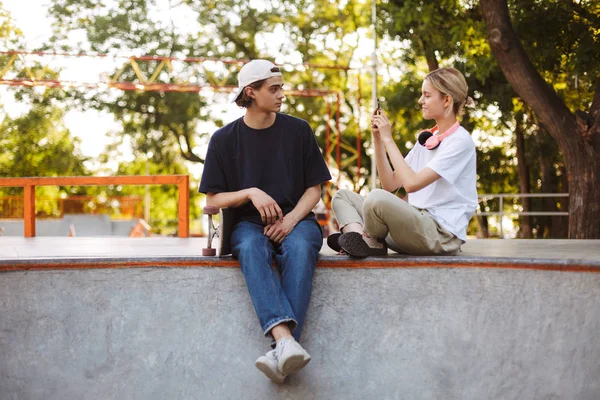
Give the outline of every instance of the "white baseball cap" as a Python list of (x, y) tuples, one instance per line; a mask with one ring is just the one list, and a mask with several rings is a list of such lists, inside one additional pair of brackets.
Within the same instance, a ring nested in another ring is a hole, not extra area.
[(255, 82), (273, 77), (281, 77), (282, 75), (278, 67), (268, 60), (257, 59), (249, 62), (242, 67), (238, 75), (238, 85), (233, 102), (239, 97), (245, 87)]

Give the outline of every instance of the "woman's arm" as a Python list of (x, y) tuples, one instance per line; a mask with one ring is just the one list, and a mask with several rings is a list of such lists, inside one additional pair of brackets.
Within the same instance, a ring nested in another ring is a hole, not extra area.
[[(394, 190), (402, 186), (404, 187), (407, 193), (415, 192), (438, 180), (441, 176), (429, 168), (425, 168), (417, 173), (415, 173), (405, 160), (393, 139), (391, 132), (391, 125), (384, 113), (373, 116), (373, 125), (378, 129), (381, 142), (385, 150), (388, 155), (394, 169), (392, 173), (391, 180), (387, 176), (386, 185)], [(384, 153), (385, 163), (388, 163)], [(379, 168), (379, 154), (377, 161)]]
[(441, 176), (431, 169), (426, 167), (417, 173), (416, 174), (403, 157), (394, 141), (390, 137), (390, 140), (384, 140), (386, 150), (394, 167), (393, 179), (394, 183), (398, 187), (403, 186), (407, 193), (415, 192), (429, 185), (441, 177)]

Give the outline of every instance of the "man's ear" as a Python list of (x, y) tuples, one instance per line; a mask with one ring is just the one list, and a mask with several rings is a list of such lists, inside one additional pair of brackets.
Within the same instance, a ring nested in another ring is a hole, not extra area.
[(244, 88), (245, 93), (248, 97), (253, 99), (255, 98), (254, 89), (252, 87), (248, 86)]

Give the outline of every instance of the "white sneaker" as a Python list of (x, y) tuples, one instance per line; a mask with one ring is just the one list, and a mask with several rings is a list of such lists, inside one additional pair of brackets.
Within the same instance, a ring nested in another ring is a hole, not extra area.
[(305, 366), (310, 361), (311, 357), (294, 338), (286, 338), (278, 341), (275, 351), (278, 364), (278, 368), (281, 373), (286, 376), (297, 372)]
[(265, 374), (268, 378), (277, 383), (283, 383), (286, 377), (286, 375), (280, 372), (278, 368), (278, 362), (276, 352), (276, 350), (272, 350), (267, 352), (265, 356), (261, 356), (256, 360), (255, 365), (259, 370)]

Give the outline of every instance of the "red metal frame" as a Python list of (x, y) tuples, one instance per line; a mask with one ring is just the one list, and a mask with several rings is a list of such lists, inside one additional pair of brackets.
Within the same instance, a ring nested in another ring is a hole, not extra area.
[[(232, 72), (239, 66), (245, 64), (248, 60), (214, 58), (210, 57), (190, 57), (182, 58), (159, 56), (122, 56), (103, 54), (68, 53), (54, 52), (0, 51), (0, 55), (4, 55), (9, 58), (3, 66), (0, 62), (0, 85), (17, 86), (59, 88), (77, 87), (91, 89), (115, 88), (120, 90), (133, 91), (191, 92), (196, 93), (206, 89), (230, 92), (238, 87), (225, 84), (224, 80), (217, 79), (215, 75), (209, 72), (202, 74), (206, 82), (201, 84), (191, 83), (190, 79), (177, 83), (166, 83), (157, 81), (161, 72), (165, 71), (170, 75), (173, 71), (171, 63), (175, 61), (188, 64), (197, 64), (197, 68), (204, 68), (204, 63), (215, 62), (225, 65)], [(78, 82), (55, 79), (45, 79), (44, 73), (50, 69), (46, 66), (36, 73), (26, 65), (28, 56), (34, 56), (48, 60), (52, 58), (84, 57), (95, 58), (110, 58), (124, 61), (122, 68), (105, 82)], [(331, 141), (330, 129), (334, 128), (337, 132), (335, 139), (335, 164), (339, 172), (336, 184), (339, 186), (342, 168), (341, 161), (341, 146), (343, 139), (340, 129), (341, 99), (341, 92), (324, 89), (311, 89), (299, 90), (294, 89), (284, 92), (288, 95), (298, 97), (322, 97), (327, 103), (326, 134), (326, 141), (325, 160), (330, 163)], [(355, 151), (356, 163), (358, 171), (355, 189), (359, 189), (357, 186), (360, 179), (361, 157), (361, 132), (357, 122), (357, 130), (356, 148), (347, 143), (344, 148), (348, 150)], [(352, 68), (336, 65), (306, 64), (283, 64), (282, 67), (323, 69), (347, 71)], [(27, 78), (5, 78), (6, 74), (13, 68), (18, 59), (23, 65)], [(150, 78), (146, 77), (138, 64), (140, 62), (157, 62), (156, 66), (147, 69), (152, 72)], [(136, 79), (129, 81), (119, 80), (126, 67), (131, 67), (135, 73)], [(329, 125), (331, 108), (330, 99), (335, 94), (336, 107), (334, 127)], [(358, 81), (358, 104), (360, 104), (361, 79), (359, 74)], [(330, 207), (330, 192), (325, 199), (326, 207)], [(331, 190), (328, 183), (327, 192)], [(360, 122), (360, 110), (358, 117)]]

